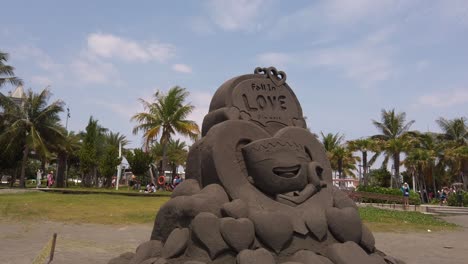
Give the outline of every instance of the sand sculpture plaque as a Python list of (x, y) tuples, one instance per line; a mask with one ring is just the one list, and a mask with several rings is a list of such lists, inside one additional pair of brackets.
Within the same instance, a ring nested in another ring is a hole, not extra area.
[(399, 260), (386, 255), (376, 249), (373, 235), (361, 221), (355, 203), (332, 185), (332, 171), (323, 146), (306, 127), (301, 107), (293, 91), (286, 83), (286, 74), (271, 67), (255, 69), (254, 74), (240, 76), (227, 81), (217, 91), (211, 101), (209, 112), (204, 119), (202, 129), (202, 138), (191, 147), (187, 161), (186, 180), (175, 189), (170, 200), (158, 211), (150, 241), (140, 244), (135, 253), (125, 253), (109, 262), (114, 264), (121, 263), (141, 264), (162, 263), (200, 264), (205, 263), (271, 264), (276, 263), (360, 264), (403, 263)]

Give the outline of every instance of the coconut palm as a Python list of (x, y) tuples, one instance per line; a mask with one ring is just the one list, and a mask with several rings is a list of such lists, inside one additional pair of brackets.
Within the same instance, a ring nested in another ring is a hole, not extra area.
[(360, 151), (362, 154), (363, 177), (363, 181), (364, 185), (367, 185), (368, 181), (367, 177), (368, 173), (368, 170), (370, 166), (368, 164), (368, 151), (372, 151), (376, 149), (376, 145), (375, 141), (369, 138), (364, 138), (360, 139), (355, 139), (357, 140), (348, 141), (348, 147), (353, 151)]
[(48, 101), (51, 95), (48, 89), (45, 89), (39, 93), (35, 93), (31, 90), (28, 91), (25, 99), (22, 105), (18, 105), (10, 98), (0, 94), (0, 105), (4, 110), (2, 117), (2, 123), (7, 124), (6, 128), (0, 133), (0, 144), (4, 147), (3, 151), (8, 151), (17, 144), (22, 145), (22, 160), (20, 178), (20, 187), (25, 188), (25, 170), (29, 155), (31, 150), (42, 156), (50, 156), (49, 149), (51, 145), (51, 139), (64, 138), (63, 132), (60, 128), (59, 122), (60, 120), (59, 115), (63, 110), (63, 102), (59, 100), (53, 102), (52, 104), (48, 105)]
[[(355, 177), (354, 171), (356, 171), (356, 162), (360, 161), (359, 157), (353, 155), (353, 153), (347, 146), (344, 142), (344, 136), (337, 133), (336, 134), (330, 133), (326, 134), (326, 135), (321, 132), (322, 142), (324, 146), (331, 164), (333, 170), (338, 173), (338, 177), (343, 180), (346, 176), (350, 176)], [(343, 185), (340, 181), (340, 185), (343, 186)]]
[(180, 165), (184, 165), (187, 158), (188, 152), (186, 143), (178, 139), (176, 140), (171, 140), (168, 146), (168, 150), (167, 157), (168, 155), (168, 160), (172, 167), (172, 174), (174, 177), (177, 173), (177, 167)]
[(161, 173), (164, 171), (167, 149), (167, 145), (172, 136), (177, 133), (195, 139), (199, 133), (199, 127), (194, 121), (186, 119), (193, 110), (194, 106), (185, 102), (189, 94), (187, 90), (177, 86), (170, 89), (166, 95), (158, 91), (154, 95), (154, 102), (149, 102), (143, 99), (139, 101), (144, 105), (145, 112), (141, 112), (134, 115), (131, 120), (140, 123), (133, 128), (133, 133), (143, 132), (144, 143), (144, 147), (147, 151), (152, 143), (160, 136), (159, 142), (163, 148), (163, 156), (160, 167)]
[(127, 140), (126, 136), (119, 133), (120, 132), (113, 133), (115, 132), (110, 132), (106, 134), (106, 143), (111, 145), (114, 146), (118, 147), (120, 143), (123, 149), (124, 148), (129, 144), (129, 140)]
[(450, 175), (456, 179), (450, 179), (451, 181), (455, 180), (457, 181), (462, 180), (465, 184), (465, 188), (468, 187), (468, 128), (467, 119), (464, 117), (448, 120), (441, 117), (436, 121), (440, 128), (442, 129), (443, 133), (441, 137), (444, 139), (444, 147), (443, 160), (450, 169)]
[(330, 161), (332, 169), (335, 171), (338, 171), (338, 162), (333, 154), (336, 148), (340, 146), (344, 140), (344, 136), (339, 134), (340, 133), (332, 134), (334, 133), (329, 133), (325, 135), (323, 132), (320, 132), (321, 136), (321, 140), (327, 153), (327, 156)]
[(5, 64), (8, 60), (9, 56), (8, 54), (1, 51), (0, 52), (0, 88), (7, 83), (18, 86), (18, 85), (22, 85), (22, 80), (14, 76), (14, 67)]
[[(386, 167), (389, 159), (392, 159), (395, 171), (394, 175), (397, 188), (401, 185), (400, 180), (400, 168), (401, 164), (400, 159), (400, 154), (405, 150), (408, 145), (409, 136), (408, 135), (409, 129), (415, 121), (413, 120), (406, 122), (406, 113), (404, 112), (396, 113), (394, 109), (388, 111), (383, 109), (381, 110), (381, 121), (372, 120), (374, 126), (378, 129), (380, 133), (371, 137), (371, 138), (379, 140), (385, 156), (382, 166)], [(375, 154), (377, 156), (382, 153), (379, 152)]]

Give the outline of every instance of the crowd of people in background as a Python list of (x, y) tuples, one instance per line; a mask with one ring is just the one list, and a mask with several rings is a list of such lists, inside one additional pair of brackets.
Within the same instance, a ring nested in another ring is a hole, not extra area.
[[(430, 189), (428, 193), (426, 190), (418, 191), (417, 192), (422, 203), (436, 203), (438, 202), (440, 206), (448, 205), (448, 200), (451, 195), (456, 196), (456, 206), (463, 207), (464, 191), (461, 186), (455, 186), (449, 187), (445, 186), (440, 190), (435, 193)], [(409, 206), (410, 188), (406, 181), (400, 189), (403, 195), (403, 201), (405, 207)]]

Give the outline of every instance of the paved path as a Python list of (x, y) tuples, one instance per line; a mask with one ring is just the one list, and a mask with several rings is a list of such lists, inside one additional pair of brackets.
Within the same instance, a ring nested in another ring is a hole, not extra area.
[(444, 232), (410, 233), (403, 234), (395, 233), (375, 233), (377, 248), (390, 255), (399, 257), (404, 260), (409, 264), (438, 264), (442, 263), (459, 264), (464, 264), (468, 263), (468, 215), (444, 217), (445, 220), (457, 224), (461, 226), (461, 229), (457, 231)]
[[(123, 252), (135, 250), (136, 246), (149, 238), (152, 225), (112, 226), (88, 224), (75, 225), (52, 222), (26, 223), (15, 223), (0, 221), (0, 245), (1, 257), (0, 262), (4, 264), (29, 264), (52, 236), (54, 232), (58, 233), (57, 245), (54, 263), (73, 264), (91, 263), (96, 264), (104, 263)], [(445, 218), (464, 227), (459, 231), (423, 233), (375, 233), (378, 248), (387, 253), (401, 258), (409, 264), (438, 264), (442, 263), (459, 264), (468, 264), (468, 216), (455, 216)]]

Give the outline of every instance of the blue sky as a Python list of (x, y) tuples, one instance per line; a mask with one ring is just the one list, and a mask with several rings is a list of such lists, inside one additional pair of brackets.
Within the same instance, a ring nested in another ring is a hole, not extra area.
[[(399, 111), (405, 111), (409, 120), (417, 120), (412, 129), (438, 131), (434, 120), (441, 116), (448, 118), (468, 116), (468, 1), (402, 1), (378, 0), (282, 1), (273, 0), (201, 1), (55, 1), (16, 1), (2, 2), (2, 22), (0, 26), (0, 49), (11, 54), (10, 64), (16, 67), (16, 74), (24, 79), (26, 88), (38, 90), (50, 84), (55, 99), (63, 99), (71, 111), (70, 130), (83, 130), (90, 115), (98, 119), (103, 126), (126, 135), (135, 147), (141, 144), (140, 135), (132, 135), (131, 130), (135, 124), (129, 121), (131, 116), (142, 109), (137, 98), (149, 99), (157, 89), (166, 90), (176, 85), (187, 88), (191, 92), (190, 101), (197, 107), (191, 118), (200, 123), (207, 111), (212, 94), (226, 80), (234, 76), (252, 72), (256, 66), (275, 66), (287, 73), (289, 83), (298, 97), (313, 132), (341, 132), (348, 140), (377, 133), (370, 120), (379, 118), (381, 109), (395, 108)], [(12, 87), (5, 87), (2, 92), (8, 91)]]

